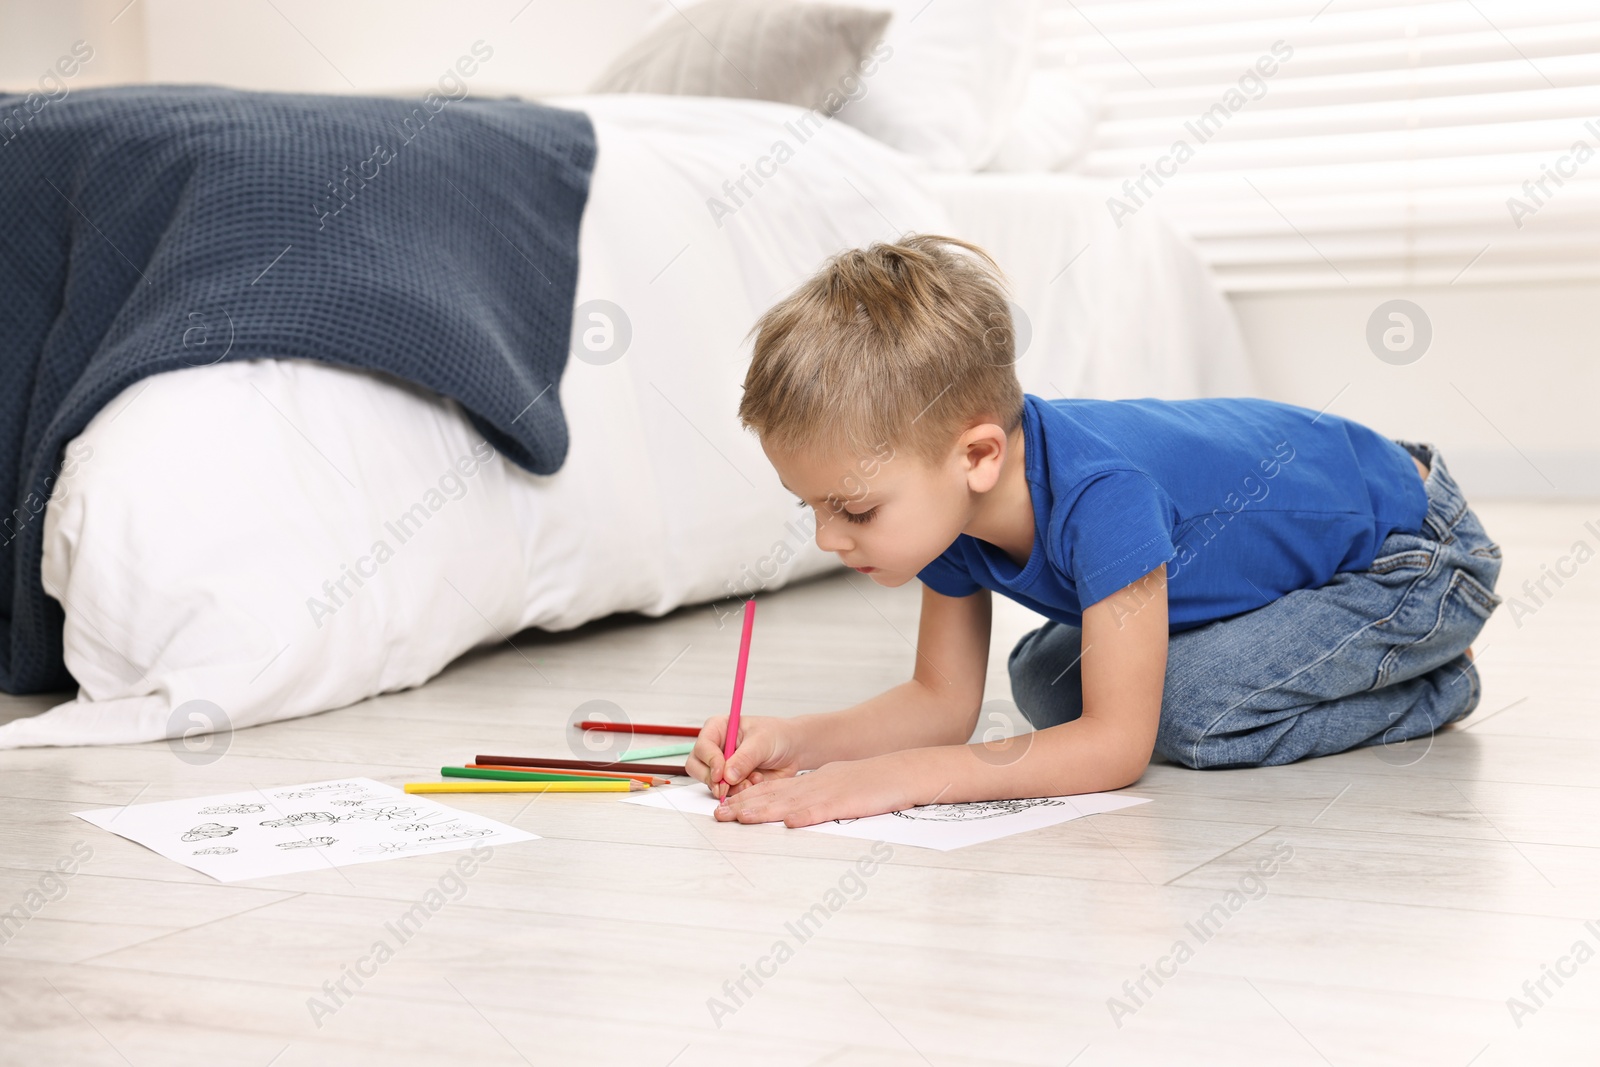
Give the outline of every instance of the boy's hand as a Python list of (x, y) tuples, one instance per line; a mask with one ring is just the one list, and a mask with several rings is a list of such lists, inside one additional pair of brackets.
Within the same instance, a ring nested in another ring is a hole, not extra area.
[(737, 791), (713, 813), (717, 820), (747, 823), (782, 821), (789, 827), (800, 827), (836, 819), (868, 817), (915, 806), (914, 784), (908, 780), (906, 763), (895, 758), (904, 753), (894, 753), (867, 759), (833, 762), (800, 776), (766, 780)]
[(781, 717), (742, 715), (736, 749), (725, 770), (723, 753), (728, 716), (710, 717), (704, 724), (686, 761), (686, 772), (707, 785), (713, 795), (720, 799), (771, 779), (794, 776), (800, 768), (794, 727), (790, 721)]

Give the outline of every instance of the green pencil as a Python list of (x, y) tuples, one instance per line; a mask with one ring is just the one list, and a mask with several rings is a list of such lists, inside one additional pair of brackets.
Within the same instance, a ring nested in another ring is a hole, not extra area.
[(574, 775), (546, 772), (493, 770), (455, 766), (445, 766), (440, 768), (440, 774), (445, 777), (466, 778), (506, 781), (627, 781), (632, 779), (624, 777)]
[(651, 747), (630, 749), (624, 752), (617, 758), (621, 761), (642, 760), (661, 757), (684, 755), (691, 753), (694, 747), (694, 742), (683, 742)]

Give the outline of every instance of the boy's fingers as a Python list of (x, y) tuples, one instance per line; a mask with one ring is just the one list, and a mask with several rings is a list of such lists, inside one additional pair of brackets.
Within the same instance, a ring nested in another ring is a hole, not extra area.
[[(702, 780), (709, 785), (717, 781), (723, 772), (723, 759), (722, 752), (725, 718), (717, 717), (706, 722), (696, 740), (690, 755), (691, 759), (698, 761), (703, 767), (705, 772)], [(686, 761), (686, 771), (689, 766)]]
[(727, 762), (727, 766), (723, 773), (725, 778), (730, 784), (739, 782), (761, 765), (766, 757), (766, 753), (757, 750), (762, 747), (758, 744), (749, 744), (745, 747), (737, 750)]
[(703, 734), (695, 743), (690, 753), (697, 758), (707, 766), (711, 766), (722, 757), (722, 746), (720, 740), (714, 741)]

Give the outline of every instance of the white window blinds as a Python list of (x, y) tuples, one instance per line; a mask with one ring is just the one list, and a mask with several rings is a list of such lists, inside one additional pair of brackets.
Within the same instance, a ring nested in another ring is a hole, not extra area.
[(1104, 110), (1081, 170), (1111, 183), (1109, 213), (1137, 212), (1152, 204), (1197, 240), (1225, 288), (1236, 291), (1360, 285), (1471, 284), (1600, 277), (1600, 0), (1206, 0), (1044, 0), (1039, 64), (1071, 70), (1084, 82), (1104, 86)]

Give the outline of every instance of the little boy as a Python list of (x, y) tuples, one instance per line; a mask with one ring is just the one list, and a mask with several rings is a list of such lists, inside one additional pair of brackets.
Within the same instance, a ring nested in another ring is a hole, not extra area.
[[(980, 248), (948, 237), (917, 235), (842, 253), (759, 320), (739, 413), (789, 490), (817, 513), (816, 543), (884, 587), (922, 581), (921, 614), (913, 679), (846, 710), (788, 718), (743, 715), (735, 754), (723, 765), (724, 715), (706, 720), (686, 768), (722, 798), (718, 819), (800, 826), (929, 804), (1073, 794), (1123, 788), (1140, 779), (1153, 753), (1193, 769), (1272, 765), (1430, 734), (1470, 714), (1481, 694), (1469, 646), (1495, 607), (1500, 556), (1432, 446), (1391, 440), (1341, 417), (1262, 399), (1048, 400), (1022, 392), (1015, 371), (1009, 312), (999, 269)], [(993, 590), (1048, 618), (1009, 652), (1013, 698), (1036, 732), (969, 745), (984, 698)]]

